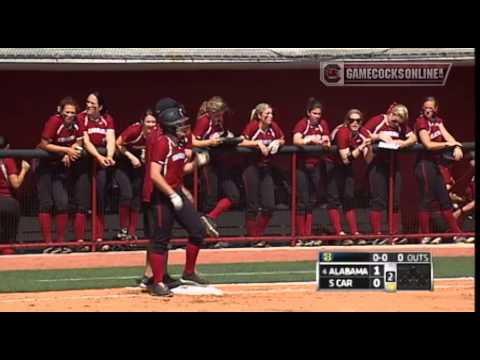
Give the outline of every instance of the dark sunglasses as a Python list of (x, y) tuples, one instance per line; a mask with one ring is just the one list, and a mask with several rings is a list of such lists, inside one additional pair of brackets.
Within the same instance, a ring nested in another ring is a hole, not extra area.
[(350, 118), (348, 119), (349, 123), (358, 122), (359, 124), (362, 123), (362, 119), (360, 118)]

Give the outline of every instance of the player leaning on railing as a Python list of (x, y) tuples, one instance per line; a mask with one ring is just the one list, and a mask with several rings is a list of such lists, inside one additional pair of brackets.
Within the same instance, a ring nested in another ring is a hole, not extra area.
[[(312, 236), (313, 210), (322, 196), (325, 188), (325, 180), (323, 177), (324, 160), (325, 156), (316, 154), (302, 155), (298, 157), (299, 161), (296, 172), (297, 190), (297, 198), (296, 221), (297, 235), (302, 236)], [(324, 117), (324, 111), (322, 103), (314, 98), (310, 98), (307, 103), (305, 116), (297, 122), (293, 130), (293, 144), (298, 146), (311, 145), (320, 145), (327, 149), (331, 147), (329, 126), (327, 121)], [(322, 244), (320, 240), (307, 242), (300, 240), (296, 243), (296, 246), (318, 246)]]
[[(284, 133), (273, 119), (273, 109), (269, 104), (261, 103), (252, 111), (250, 121), (242, 133), (245, 140), (238, 146), (258, 148), (261, 152), (249, 157), (247, 166), (243, 173), (243, 180), (245, 185), (246, 199), (246, 228), (248, 236), (253, 237), (263, 236), (276, 208), (274, 188), (274, 182), (271, 162), (272, 158), (285, 143)], [(259, 241), (253, 246), (258, 247), (264, 247), (269, 245), (264, 241)]]
[[(14, 190), (17, 190), (22, 184), (26, 175), (30, 168), (29, 162), (21, 161), (21, 171), (18, 170), (15, 160), (11, 158), (0, 158), (0, 244), (13, 244), (16, 240), (18, 229), (18, 225), (20, 217), (20, 207), (19, 203), (14, 197)], [(6, 137), (0, 135), (0, 150), (8, 150), (10, 146)], [(14, 249), (7, 248), (0, 251), (0, 255), (9, 255), (15, 253)]]
[[(368, 162), (372, 162), (373, 154), (371, 143), (371, 139), (367, 136), (361, 133), (361, 128), (364, 118), (362, 112), (356, 109), (352, 109), (345, 116), (344, 123), (333, 130), (331, 136), (332, 144), (337, 146), (337, 152), (326, 157), (327, 207), (330, 220), (336, 234), (344, 238), (338, 241), (338, 245), (353, 245), (354, 241), (345, 237), (346, 233), (341, 229), (340, 213), (339, 209), (342, 208), (345, 216), (346, 221), (350, 229), (351, 234), (356, 236), (360, 235), (357, 224), (355, 209), (355, 192), (354, 194), (355, 182), (353, 172), (353, 164), (354, 160), (362, 157)], [(357, 242), (358, 245), (367, 245), (366, 240), (360, 239)]]
[[(72, 253), (70, 249), (66, 247), (56, 246), (55, 243), (65, 243), (65, 234), (68, 221), (68, 206), (69, 202), (68, 185), (73, 179), (73, 171), (81, 154), (81, 143), (82, 137), (76, 117), (78, 106), (75, 100), (71, 97), (63, 98), (58, 107), (58, 113), (50, 117), (45, 124), (38, 148), (57, 155), (49, 158), (42, 158), (36, 171), (37, 177), (37, 189), (39, 201), (39, 208), (38, 219), (43, 239), (49, 246), (43, 253)], [(55, 214), (56, 226), (56, 239), (52, 239), (51, 222), (51, 214), (53, 210)]]
[[(207, 228), (208, 235), (212, 237), (218, 237), (219, 233), (216, 224), (216, 220), (233, 206), (237, 206), (240, 201), (240, 191), (232, 175), (234, 172), (234, 165), (231, 160), (231, 154), (214, 150), (211, 155), (211, 159), (209, 165), (204, 167), (200, 174), (201, 195), (200, 208), (203, 213), (202, 220), (205, 224)], [(238, 144), (242, 139), (237, 138), (226, 128), (225, 119), (225, 115), (229, 111), (227, 103), (220, 96), (215, 96), (207, 101), (203, 102), (198, 113), (197, 118), (193, 132), (193, 146), (199, 148), (204, 148), (224, 146), (228, 143), (232, 145)], [(215, 248), (228, 247), (228, 243), (220, 242), (214, 245)]]
[[(470, 161), (469, 161), (473, 171), (473, 174), (468, 182), (467, 187), (465, 191), (465, 195), (458, 207), (453, 214), (459, 225), (461, 227), (466, 217), (471, 216), (475, 209), (475, 153), (473, 150), (469, 155)], [(474, 243), (476, 238), (470, 237), (465, 240), (465, 243)]]
[[(90, 156), (84, 158), (79, 165), (79, 172), (75, 186), (76, 200), (78, 206), (75, 221), (75, 237), (77, 241), (83, 241), (85, 226), (86, 213), (91, 208), (91, 196), (86, 196), (86, 194), (91, 194), (91, 190), (92, 158), (97, 162), (96, 173), (96, 188), (97, 206), (96, 227), (94, 230), (94, 240), (100, 243), (103, 239), (104, 227), (104, 214), (106, 198), (107, 178), (107, 169), (112, 167), (116, 164), (113, 158), (116, 149), (115, 140), (114, 120), (108, 112), (103, 96), (98, 92), (93, 92), (88, 95), (86, 102), (86, 110), (78, 115), (78, 121), (83, 138), (84, 147)], [(106, 149), (106, 156), (102, 155), (100, 149)], [(104, 245), (101, 250), (108, 250), (108, 246)]]
[(118, 163), (114, 171), (114, 177), (119, 187), (120, 192), (119, 207), (119, 213), (120, 231), (117, 235), (117, 240), (137, 240), (136, 230), (142, 203), (142, 190), (144, 181), (146, 140), (157, 126), (155, 115), (153, 110), (147, 110), (142, 116), (139, 122), (136, 122), (125, 129), (116, 140), (116, 145), (119, 152)]
[[(425, 147), (425, 151), (419, 152), (415, 168), (415, 173), (420, 195), (420, 209), (418, 215), (419, 225), (421, 233), (430, 233), (430, 214), (432, 202), (435, 200), (440, 203), (440, 208), (443, 219), (448, 225), (450, 231), (454, 233), (460, 233), (462, 232), (458, 225), (456, 220), (452, 213), (453, 208), (441, 170), (442, 164), (444, 157), (444, 150), (448, 149), (450, 152), (450, 157), (455, 161), (460, 161), (463, 157), (462, 144), (458, 142), (447, 130), (443, 119), (438, 116), (439, 105), (437, 100), (433, 97), (429, 97), (424, 100), (421, 116), (416, 119), (415, 130), (421, 143)], [(421, 240), (422, 244), (432, 243), (437, 244), (443, 241), (441, 237), (433, 239), (424, 236)], [(462, 236), (455, 236), (453, 239), (456, 243), (464, 242), (467, 240)]]
[[(393, 104), (389, 109), (386, 114), (381, 114), (370, 119), (363, 127), (363, 134), (371, 138), (372, 144), (379, 143), (384, 143), (388, 146), (398, 149), (407, 148), (416, 144), (417, 138), (415, 134), (408, 125), (409, 115), (408, 110), (405, 105), (397, 104)], [(381, 228), (382, 212), (386, 211), (388, 202), (388, 182), (390, 170), (390, 153), (385, 151), (378, 151), (369, 165), (368, 172), (371, 196), (369, 217), (371, 226), (371, 231), (373, 235), (382, 235)], [(398, 234), (400, 223), (400, 205), (401, 177), (398, 157), (393, 164), (394, 172), (394, 191), (393, 214), (393, 234)], [(408, 239), (396, 236), (392, 239), (392, 243), (402, 244), (408, 242)], [(380, 238), (373, 241), (373, 244), (382, 245), (389, 241), (385, 238)]]

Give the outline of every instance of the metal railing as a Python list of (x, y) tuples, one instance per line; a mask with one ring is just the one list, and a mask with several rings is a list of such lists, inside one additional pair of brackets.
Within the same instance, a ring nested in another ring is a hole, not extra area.
[[(293, 246), (297, 240), (311, 240), (334, 241), (344, 239), (336, 235), (323, 235), (301, 236), (297, 235), (296, 216), (297, 201), (296, 196), (297, 190), (296, 173), (298, 156), (304, 154), (315, 154), (319, 155), (336, 152), (336, 147), (326, 150), (319, 146), (284, 146), (277, 153), (281, 156), (291, 156), (290, 169), (291, 190), (290, 209), (290, 225), (291, 231), (290, 235), (252, 237), (242, 236), (211, 238), (205, 239), (206, 243), (226, 242), (233, 243), (249, 243), (262, 240), (273, 243), (278, 242), (289, 242)], [(402, 155), (425, 150), (422, 145), (418, 144), (410, 148), (392, 151), (381, 149), (374, 147), (374, 151), (387, 151), (390, 155), (390, 171), (388, 185), (388, 227), (387, 234), (381, 235), (348, 235), (349, 240), (388, 238), (390, 242), (394, 235), (393, 229), (394, 165), (395, 158)], [(92, 251), (96, 251), (97, 244), (93, 236), (96, 226), (96, 191), (95, 184), (96, 162), (92, 161), (91, 196), (92, 212), (91, 222), (92, 240), (79, 243), (73, 242), (55, 243), (54, 246), (78, 247), (91, 246)], [(49, 158), (57, 156), (41, 150), (0, 150), (0, 158), (34, 159)], [(415, 239), (426, 236), (432, 237), (475, 236), (474, 232), (451, 233), (437, 232), (422, 234), (415, 232), (403, 232), (400, 237), (410, 239)], [(22, 249), (26, 250), (45, 248), (50, 245), (43, 242), (27, 243), (18, 243), (12, 244), (0, 244), (0, 250), (7, 248)], [(257, 149), (239, 148), (231, 149), (215, 149), (209, 150), (213, 153), (220, 151), (247, 155), (257, 153)], [(110, 245), (145, 245), (149, 240), (110, 241), (106, 240), (101, 244)], [(194, 171), (193, 178), (193, 189), (194, 205), (198, 206), (199, 192), (199, 177), (198, 170)], [(471, 142), (462, 144), (465, 152), (475, 150), (475, 143)], [(173, 245), (184, 245), (187, 239), (176, 238), (171, 241)], [(194, 151), (205, 151), (205, 149), (194, 149)]]

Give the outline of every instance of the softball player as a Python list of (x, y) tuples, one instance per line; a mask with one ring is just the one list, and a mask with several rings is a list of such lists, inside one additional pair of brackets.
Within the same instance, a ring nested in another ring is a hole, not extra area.
[(51, 233), (51, 211), (55, 210), (56, 230), (56, 242), (65, 242), (65, 233), (68, 222), (68, 206), (69, 202), (68, 191), (68, 184), (72, 179), (71, 164), (80, 158), (81, 153), (79, 149), (82, 137), (76, 119), (78, 105), (72, 97), (66, 97), (59, 103), (59, 113), (49, 118), (44, 127), (38, 148), (62, 156), (57, 158), (41, 159), (37, 170), (37, 189), (39, 200), (39, 211), (38, 218), (44, 241), (51, 246), (44, 250), (44, 253), (71, 253), (70, 248), (55, 246)]
[[(371, 138), (372, 143), (377, 143), (382, 142), (398, 146), (398, 148), (406, 148), (415, 145), (417, 141), (417, 137), (408, 125), (408, 110), (404, 105), (396, 104), (391, 106), (387, 114), (378, 115), (370, 119), (363, 127), (363, 135)], [(369, 165), (369, 172), (370, 192), (371, 198), (369, 215), (372, 232), (372, 234), (381, 235), (381, 227), (382, 211), (387, 210), (388, 196), (388, 182), (390, 167), (390, 153), (385, 151), (378, 151), (374, 156), (372, 161)], [(394, 165), (394, 199), (393, 222), (393, 230), (394, 234), (398, 234), (400, 222), (400, 203), (401, 177), (399, 168), (398, 158)], [(405, 238), (394, 237), (391, 242), (398, 244), (403, 244), (409, 241)], [(386, 243), (387, 239), (375, 239), (373, 244), (382, 245)]]
[[(427, 97), (424, 101), (422, 109), (422, 115), (416, 119), (415, 129), (421, 142), (426, 150), (419, 153), (415, 167), (415, 174), (420, 191), (420, 209), (418, 215), (420, 232), (425, 233), (430, 233), (430, 213), (432, 201), (439, 201), (441, 213), (451, 232), (460, 233), (461, 231), (452, 212), (453, 207), (446, 188), (444, 179), (441, 172), (442, 160), (442, 150), (453, 150), (452, 156), (455, 161), (460, 161), (463, 157), (462, 144), (456, 141), (454, 137), (448, 132), (443, 119), (438, 116), (439, 102), (433, 97)], [(432, 243), (437, 244), (442, 241), (441, 236), (433, 240), (428, 237), (423, 237), (420, 243), (425, 244)], [(453, 239), (455, 243), (465, 242), (465, 238), (461, 236), (457, 236)]]
[[(240, 198), (239, 190), (232, 176), (232, 167), (228, 158), (228, 154), (223, 154), (215, 152), (211, 159), (210, 163), (202, 169), (201, 178), (202, 189), (200, 193), (205, 195), (203, 198), (202, 211), (208, 215), (202, 216), (202, 220), (205, 224), (209, 236), (214, 237), (218, 237), (219, 233), (215, 222), (219, 216), (232, 207), (238, 205)], [(215, 147), (221, 145), (223, 140), (229, 132), (226, 129), (224, 123), (224, 115), (228, 110), (228, 106), (224, 100), (220, 97), (216, 96), (203, 103), (199, 111), (193, 133), (193, 146), (201, 148), (204, 147)], [(229, 243), (217, 243), (215, 247), (227, 247)], [(219, 201), (219, 192), (221, 196)], [(230, 134), (232, 138), (234, 134)]]
[[(272, 156), (276, 154), (281, 146), (285, 145), (284, 133), (273, 119), (273, 111), (271, 105), (264, 103), (260, 103), (252, 112), (250, 121), (242, 133), (244, 140), (239, 146), (254, 148), (258, 148), (261, 153), (249, 159), (249, 163), (243, 173), (243, 179), (245, 186), (247, 206), (246, 213), (246, 228), (248, 236), (253, 237), (262, 236), (266, 229), (275, 209), (275, 201), (274, 184), (271, 165), (270, 163)], [(264, 247), (269, 245), (264, 241), (260, 241), (253, 246), (258, 247)]]
[[(475, 209), (475, 176), (473, 175), (466, 188), (465, 195), (464, 203), (459, 206), (457, 210), (454, 211), (453, 215), (459, 225), (461, 225), (465, 219), (465, 217), (470, 215)], [(475, 153), (471, 151), (470, 160), (470, 164), (474, 170), (475, 167)], [(475, 237), (470, 237), (465, 240), (465, 243), (475, 243)]]
[[(90, 156), (85, 158), (78, 165), (78, 172), (75, 192), (76, 194), (78, 207), (74, 225), (75, 231), (75, 237), (77, 241), (83, 241), (85, 222), (85, 215), (90, 208), (91, 199), (90, 195), (91, 159), (95, 160), (97, 165), (96, 179), (97, 201), (97, 210), (96, 227), (94, 233), (95, 240), (99, 242), (103, 241), (104, 225), (104, 214), (106, 197), (107, 177), (107, 169), (113, 167), (115, 164), (114, 156), (116, 147), (115, 140), (114, 119), (108, 114), (106, 105), (103, 96), (98, 92), (93, 92), (87, 97), (86, 110), (78, 115), (78, 121), (83, 138), (84, 147)], [(106, 148), (106, 156), (101, 155), (97, 149)], [(108, 250), (108, 246), (103, 246), (101, 250)]]
[[(328, 215), (335, 234), (343, 237), (347, 235), (341, 228), (339, 207), (343, 208), (344, 214), (352, 235), (360, 235), (357, 224), (355, 210), (354, 178), (353, 173), (352, 164), (354, 160), (362, 156), (369, 162), (373, 159), (373, 154), (371, 146), (371, 139), (361, 133), (360, 129), (363, 122), (363, 115), (358, 109), (352, 109), (346, 114), (344, 123), (333, 130), (331, 136), (332, 144), (338, 146), (338, 152), (327, 157), (326, 167)], [(347, 245), (354, 245), (353, 240), (347, 239), (340, 242), (340, 244)], [(366, 245), (367, 241), (360, 239), (357, 245)]]
[[(312, 224), (313, 210), (316, 204), (321, 198), (323, 190), (322, 178), (324, 173), (324, 167), (323, 156), (315, 155), (300, 155), (298, 165), (296, 170), (297, 192), (297, 208), (296, 217), (297, 235), (302, 236), (310, 236), (312, 233)], [(323, 106), (321, 102), (311, 97), (307, 103), (306, 112), (306, 116), (298, 121), (293, 130), (293, 144), (298, 146), (311, 145), (321, 145), (327, 149), (331, 146), (328, 123), (323, 117)], [(316, 241), (304, 242), (301, 240), (297, 242), (297, 246), (316, 246), (321, 245), (322, 241)]]
[(117, 235), (117, 239), (122, 240), (137, 240), (136, 231), (142, 200), (142, 191), (144, 179), (145, 167), (145, 158), (146, 138), (153, 132), (157, 125), (154, 110), (147, 110), (143, 115), (140, 121), (131, 125), (125, 130), (121, 134), (117, 139), (116, 144), (118, 150), (121, 155), (114, 176), (119, 186), (120, 192), (120, 205), (119, 209), (120, 231)]
[[(14, 197), (13, 191), (19, 188), (22, 184), (26, 175), (30, 169), (30, 165), (26, 161), (22, 161), (20, 170), (19, 172), (14, 159), (10, 158), (0, 158), (0, 244), (10, 244), (15, 242), (18, 230), (18, 226), (20, 215), (20, 207), (18, 202)], [(8, 141), (4, 136), (0, 136), (0, 150), (5, 150), (9, 149), (9, 145)], [(16, 252), (12, 249), (7, 248), (0, 251), (0, 255), (10, 255)]]
[(170, 108), (156, 115), (165, 135), (159, 137), (152, 147), (150, 177), (154, 186), (152, 201), (156, 208), (155, 221), (156, 225), (154, 235), (149, 250), (149, 259), (155, 283), (148, 289), (153, 296), (172, 296), (171, 292), (167, 285), (163, 282), (167, 258), (169, 242), (171, 238), (173, 225), (175, 220), (189, 233), (189, 242), (186, 248), (186, 261), (184, 271), (180, 282), (184, 284), (203, 285), (209, 283), (195, 272), (195, 267), (200, 247), (206, 234), (204, 226), (197, 211), (193, 208), (193, 204), (182, 191), (184, 173), (191, 173), (195, 166), (203, 165), (205, 160), (197, 156), (194, 161), (189, 162), (186, 148), (190, 133), (189, 119), (184, 114), (182, 108)]

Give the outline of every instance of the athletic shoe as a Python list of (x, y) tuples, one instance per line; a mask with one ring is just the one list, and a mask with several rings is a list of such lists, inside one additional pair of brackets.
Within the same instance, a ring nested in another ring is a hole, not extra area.
[(263, 248), (268, 247), (268, 245), (266, 241), (262, 241), (255, 243), (253, 246), (253, 247), (258, 248)]
[(144, 275), (142, 278), (138, 279), (137, 278), (137, 283), (142, 292), (148, 292), (150, 287), (152, 286), (154, 282), (154, 278), (153, 277), (149, 277)]
[(201, 219), (205, 226), (207, 233), (210, 237), (219, 237), (219, 231), (218, 231), (216, 223), (215, 224), (214, 220), (207, 216), (202, 216)]
[(303, 245), (306, 247), (314, 247), (315, 245), (315, 241), (312, 240), (307, 242)]
[(354, 245), (354, 241), (350, 239), (345, 239), (347, 240), (343, 240), (342, 243), (343, 246), (350, 246)]
[(409, 244), (407, 243), (409, 242), (408, 238), (402, 237), (404, 238), (396, 238), (393, 240), (397, 239), (395, 242), (394, 240), (394, 244), (399, 245)]
[[(356, 245), (361, 245), (359, 246), (367, 245), (367, 241), (364, 239), (360, 239), (356, 241)], [(360, 236), (361, 234), (358, 232), (353, 235), (357, 236)]]
[(203, 286), (207, 285), (210, 283), (205, 279), (201, 278), (197, 273), (188, 274), (184, 272), (180, 280), (181, 283), (186, 285)]
[(116, 239), (119, 240), (126, 240), (126, 239), (128, 235), (128, 230), (125, 228), (121, 229), (116, 235)]
[(455, 236), (457, 237), (453, 237), (453, 241), (456, 243), (462, 243), (466, 242), (467, 239), (465, 237), (461, 236)]
[(49, 247), (43, 250), (44, 255), (45, 254), (49, 254), (57, 248), (53, 247)]
[[(85, 246), (81, 246), (77, 248), (77, 251), (80, 252), (90, 252), (90, 246), (86, 245)], [(79, 240), (76, 242), (80, 244), (85, 242), (83, 241), (85, 240)]]
[(110, 245), (104, 244), (102, 246), (103, 239), (99, 239), (95, 240), (97, 241), (97, 247), (98, 245), (100, 247), (100, 251), (105, 252), (107, 252), (111, 250), (111, 249)]
[[(172, 277), (167, 273), (165, 273), (163, 279), (163, 283), (170, 289), (172, 289), (182, 285), (181, 281)], [(152, 279), (152, 284), (153, 282), (153, 277)]]
[(423, 237), (420, 242), (421, 244), (425, 245), (430, 243), (432, 239), (429, 237)]
[(302, 240), (298, 240), (295, 245), (297, 247), (301, 247), (305, 246), (304, 242)]
[(63, 248), (61, 247), (56, 247), (49, 253), (52, 254), (59, 254), (63, 253)]
[(381, 246), (387, 244), (388, 240), (387, 238), (378, 238), (380, 239), (376, 239), (372, 242), (372, 246), (373, 245)]
[(67, 247), (63, 247), (62, 250), (62, 254), (71, 254), (72, 252), (72, 250), (71, 249)]
[(148, 288), (149, 293), (153, 296), (164, 297), (171, 297), (174, 295), (173, 294), (167, 286), (163, 283), (156, 283), (158, 284), (154, 284)]
[(476, 243), (475, 242), (475, 237), (470, 237), (468, 238), (464, 241), (464, 242), (468, 244)]
[(229, 248), (230, 246), (230, 244), (226, 242), (219, 242), (215, 244), (214, 244), (212, 248), (216, 249)]
[(314, 242), (314, 246), (322, 246), (323, 242), (322, 240), (318, 240)]
[(441, 243), (443, 239), (441, 237), (437, 237), (433, 239), (430, 243), (430, 244), (437, 245)]

